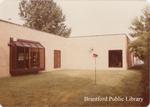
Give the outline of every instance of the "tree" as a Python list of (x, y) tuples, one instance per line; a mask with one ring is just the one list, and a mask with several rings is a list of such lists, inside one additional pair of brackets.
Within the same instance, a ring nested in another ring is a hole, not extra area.
[(149, 78), (150, 64), (149, 66), (150, 62), (149, 60), (150, 58), (150, 7), (146, 7), (143, 13), (143, 15), (138, 18), (136, 18), (133, 22), (131, 27), (130, 27), (132, 31), (131, 36), (138, 38), (129, 45), (129, 50), (130, 48), (131, 52), (133, 52), (135, 56), (139, 57), (140, 59), (144, 61), (145, 67), (144, 65), (144, 69), (142, 73), (142, 81), (144, 90), (143, 93), (142, 98), (143, 96), (144, 100), (142, 104), (142, 106), (145, 106), (149, 104)]
[(149, 7), (145, 8), (145, 9), (143, 13), (143, 15), (142, 15), (138, 18), (135, 19), (132, 24), (130, 28), (131, 28), (132, 32), (133, 33), (130, 33), (131, 36), (136, 38), (136, 40), (131, 43), (130, 43), (129, 47), (130, 51), (134, 53), (134, 55), (138, 57), (142, 60), (145, 61), (145, 65), (147, 63), (148, 55), (148, 44), (150, 41), (149, 42), (150, 34), (150, 7)]
[(52, 0), (22, 0), (19, 5), (20, 12), (19, 14), (25, 21), (24, 27), (25, 26), (42, 31), (55, 34), (61, 36), (65, 37), (69, 37), (70, 33), (71, 33), (71, 29), (66, 26), (64, 22), (65, 22), (65, 15), (63, 15), (61, 8)]

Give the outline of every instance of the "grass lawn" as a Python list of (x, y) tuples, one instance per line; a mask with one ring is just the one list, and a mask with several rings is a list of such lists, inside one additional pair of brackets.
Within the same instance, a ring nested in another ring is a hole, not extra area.
[(1, 104), (5, 107), (22, 107), (26, 106), (26, 107), (30, 106), (41, 107), (46, 106), (44, 107), (58, 106), (58, 107), (62, 106), (66, 107), (77, 106), (75, 107), (82, 106), (87, 106), (92, 107), (90, 106), (109, 105), (138, 105), (141, 103), (135, 102), (128, 102), (130, 101), (123, 102), (115, 101), (117, 102), (109, 101), (110, 102), (102, 101), (93, 101), (95, 102), (88, 101), (84, 101), (84, 97), (96, 97), (101, 96), (99, 97), (114, 96), (131, 96), (140, 97), (142, 94), (143, 90), (141, 80), (141, 72), (139, 71), (127, 70), (129, 71), (108, 71), (110, 70), (104, 71), (97, 71), (97, 85), (94, 84), (94, 71), (87, 71), (64, 70), (60, 71), (55, 71), (37, 74), (33, 75), (29, 75), (13, 77), (1, 78), (0, 81), (0, 104)]

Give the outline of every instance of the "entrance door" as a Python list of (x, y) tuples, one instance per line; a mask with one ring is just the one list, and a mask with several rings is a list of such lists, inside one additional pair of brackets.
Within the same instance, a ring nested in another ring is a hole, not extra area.
[(61, 68), (61, 51), (59, 50), (54, 50), (54, 68)]

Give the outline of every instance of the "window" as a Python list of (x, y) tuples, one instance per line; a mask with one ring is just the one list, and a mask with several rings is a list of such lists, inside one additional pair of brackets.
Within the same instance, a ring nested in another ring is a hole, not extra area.
[(30, 53), (31, 61), (31, 67), (34, 68), (38, 68), (39, 66), (39, 62), (40, 64), (39, 59), (39, 52), (38, 48), (34, 48), (30, 50), (32, 51)]
[(109, 67), (122, 67), (122, 50), (109, 50)]
[(10, 45), (9, 43), (10, 47), (10, 72), (12, 75), (28, 73), (37, 72), (40, 70), (44, 70), (45, 68), (45, 48), (38, 42), (33, 41), (21, 40), (20, 39), (16, 41), (13, 41), (13, 39), (10, 39)]
[(25, 69), (29, 68), (29, 48), (17, 47), (17, 68), (20, 69)]

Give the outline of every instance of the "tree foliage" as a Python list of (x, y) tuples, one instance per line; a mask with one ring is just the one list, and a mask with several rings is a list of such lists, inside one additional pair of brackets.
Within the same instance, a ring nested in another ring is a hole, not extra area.
[(148, 97), (149, 89), (149, 72), (150, 68), (149, 70), (150, 63), (149, 59), (150, 55), (150, 45), (149, 47), (150, 43), (150, 7), (146, 7), (144, 11), (143, 10), (143, 15), (142, 15), (138, 18), (136, 18), (133, 22), (131, 27), (130, 27), (132, 31), (131, 36), (138, 38), (129, 45), (129, 50), (130, 48), (131, 52), (133, 52), (135, 56), (139, 57), (140, 59), (144, 61), (144, 63), (142, 75), (142, 79), (144, 90), (142, 94), (142, 96), (144, 99), (143, 104), (142, 102), (143, 107), (144, 105), (148, 105), (149, 101), (149, 95)]
[(132, 31), (132, 33), (130, 33), (131, 36), (136, 38), (136, 40), (131, 43), (130, 43), (129, 47), (130, 51), (134, 53), (134, 55), (138, 57), (142, 60), (145, 61), (147, 57), (148, 53), (147, 55), (148, 51), (148, 44), (150, 36), (150, 7), (146, 7), (144, 11), (143, 10), (143, 15), (142, 15), (138, 18), (135, 19), (132, 23), (132, 24), (130, 28)]
[(20, 12), (19, 15), (25, 20), (25, 24), (24, 25), (28, 27), (42, 31), (43, 31), (65, 37), (69, 37), (70, 33), (71, 33), (71, 29), (66, 26), (64, 22), (65, 22), (65, 15), (63, 15), (63, 13), (60, 7), (52, 0), (21, 0), (20, 4), (19, 5)]

